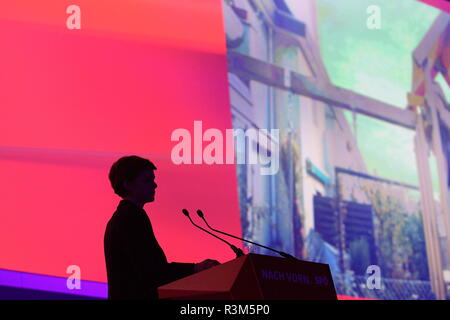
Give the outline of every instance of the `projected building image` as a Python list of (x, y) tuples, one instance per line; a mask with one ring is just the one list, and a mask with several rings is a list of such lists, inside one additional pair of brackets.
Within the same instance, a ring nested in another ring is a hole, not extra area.
[[(234, 128), (279, 128), (280, 171), (274, 176), (262, 176), (254, 166), (237, 165), (241, 221), (243, 235), (308, 260), (330, 264), (338, 294), (380, 299), (423, 299), (446, 298), (449, 280), (448, 245), (448, 158), (449, 99), (448, 56), (449, 15), (419, 2), (409, 1), (320, 1), (236, 0), (223, 2), (227, 44), (229, 92)], [(381, 280), (375, 289), (369, 280), (374, 267), (381, 273)], [(374, 17), (381, 18), (381, 26), (370, 26)], [(401, 11), (401, 19), (393, 17)], [(270, 253), (251, 247), (257, 252)], [(256, 150), (257, 144), (249, 145)]]

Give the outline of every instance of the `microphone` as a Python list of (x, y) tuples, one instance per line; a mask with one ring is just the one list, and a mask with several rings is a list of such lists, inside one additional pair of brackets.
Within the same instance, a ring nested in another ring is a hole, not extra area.
[(203, 228), (197, 225), (191, 218), (187, 209), (182, 209), (182, 213), (187, 217), (194, 226), (200, 229), (218, 239), (229, 245), (230, 247), (236, 255), (236, 258), (238, 258), (244, 255), (243, 251), (227, 241), (210, 232)]
[(273, 251), (286, 258), (293, 259), (299, 261), (301, 260), (289, 254), (282, 251), (279, 251), (275, 249), (256, 243), (252, 241), (235, 236), (218, 230), (211, 227), (206, 220), (203, 213), (199, 208), (196, 212), (198, 216), (203, 220), (208, 227), (210, 229), (214, 231), (239, 240), (250, 243), (263, 248)]

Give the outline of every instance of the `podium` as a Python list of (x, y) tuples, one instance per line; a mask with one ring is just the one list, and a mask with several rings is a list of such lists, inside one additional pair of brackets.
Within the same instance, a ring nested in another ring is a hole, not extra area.
[(337, 300), (337, 297), (329, 266), (326, 264), (303, 261), (298, 261), (291, 259), (251, 253), (247, 255), (159, 287), (158, 294), (160, 299), (193, 300)]

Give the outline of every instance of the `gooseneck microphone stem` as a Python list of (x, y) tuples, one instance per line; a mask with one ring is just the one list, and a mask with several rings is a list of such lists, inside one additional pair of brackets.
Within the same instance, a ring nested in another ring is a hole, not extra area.
[(193, 225), (198, 228), (216, 238), (227, 244), (233, 251), (236, 255), (237, 259), (238, 258), (244, 255), (243, 251), (239, 248), (235, 246), (227, 241), (221, 238), (205, 229), (195, 223), (191, 218), (188, 211), (185, 209), (182, 210), (182, 211), (184, 215), (188, 218)]
[(203, 220), (208, 227), (210, 229), (214, 231), (215, 232), (228, 236), (242, 241), (253, 244), (260, 247), (264, 248), (277, 253), (282, 256), (286, 258), (293, 259), (299, 261), (299, 259), (285, 252), (274, 249), (246, 239), (241, 238), (213, 228), (210, 226), (204, 216), (203, 212), (201, 210), (197, 210), (197, 213), (199, 217)]

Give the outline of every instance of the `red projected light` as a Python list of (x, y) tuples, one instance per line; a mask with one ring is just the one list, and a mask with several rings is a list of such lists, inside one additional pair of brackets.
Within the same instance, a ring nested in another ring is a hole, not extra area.
[(170, 154), (173, 143), (170, 139), (172, 131), (178, 128), (190, 128), (194, 120), (202, 120), (205, 127), (232, 128), (228, 95), (225, 40), (220, 0), (177, 1), (176, 7), (172, 1), (84, 1), (76, 1), (81, 10), (81, 29), (69, 30), (66, 25), (68, 1), (12, 1), (0, 3), (0, 40), (3, 49), (0, 54), (0, 171), (3, 206), (0, 216), (0, 268), (25, 272), (65, 277), (67, 265), (80, 265), (82, 280), (106, 281), (103, 241), (105, 227), (119, 200), (113, 193), (107, 177), (110, 165), (123, 154), (135, 154), (150, 158), (158, 168), (155, 174), (158, 185), (155, 202), (146, 207), (157, 237), (170, 261), (197, 262), (205, 258), (228, 260), (234, 256), (227, 247), (192, 228), (180, 213), (181, 208), (203, 209), (212, 223), (231, 233), (240, 234), (236, 171), (233, 165), (176, 165), (171, 162)]

